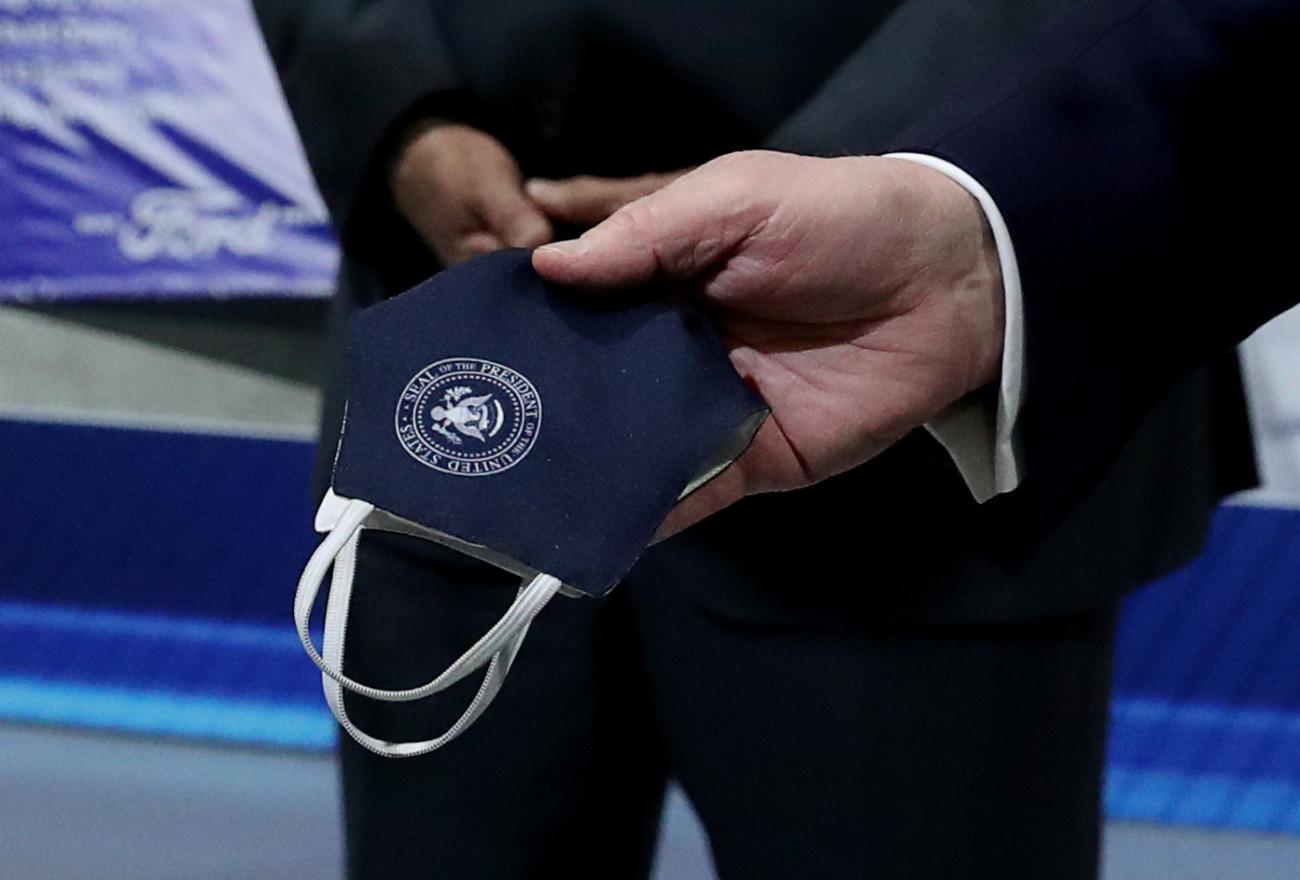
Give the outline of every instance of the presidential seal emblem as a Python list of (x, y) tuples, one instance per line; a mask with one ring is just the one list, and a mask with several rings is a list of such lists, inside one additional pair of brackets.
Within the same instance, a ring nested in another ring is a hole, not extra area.
[(395, 419), (397, 438), (408, 453), (419, 462), (440, 472), (461, 476), (487, 476), (505, 471), (523, 459), (533, 447), (538, 435), (541, 418), (541, 403), (536, 388), (525, 376), (501, 364), (476, 358), (453, 358), (436, 362), (419, 371), (406, 386), (398, 402)]

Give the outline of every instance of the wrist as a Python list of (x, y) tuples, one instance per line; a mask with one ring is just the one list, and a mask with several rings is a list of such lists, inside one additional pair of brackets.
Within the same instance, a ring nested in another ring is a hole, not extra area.
[(987, 218), (975, 198), (963, 190), (968, 216), (960, 222), (970, 228), (974, 237), (972, 266), (965, 287), (958, 290), (956, 299), (972, 332), (971, 341), (970, 392), (997, 384), (1001, 375), (1005, 336), (1006, 300), (998, 248)]
[(964, 365), (962, 388), (967, 395), (999, 381), (1004, 346), (1006, 302), (998, 246), (984, 210), (977, 198), (949, 175), (927, 166), (908, 162), (922, 184), (922, 197), (933, 219), (930, 234), (934, 241), (930, 249), (934, 262), (945, 266), (942, 282), (935, 287), (944, 291), (952, 319), (962, 330)]

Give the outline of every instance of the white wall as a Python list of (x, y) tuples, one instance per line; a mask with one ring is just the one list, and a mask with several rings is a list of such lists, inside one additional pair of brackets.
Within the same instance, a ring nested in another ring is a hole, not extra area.
[(1261, 489), (1241, 497), (1255, 503), (1277, 504), (1300, 507), (1300, 307), (1279, 317), (1252, 336), (1243, 347), (1243, 361), (1263, 485)]

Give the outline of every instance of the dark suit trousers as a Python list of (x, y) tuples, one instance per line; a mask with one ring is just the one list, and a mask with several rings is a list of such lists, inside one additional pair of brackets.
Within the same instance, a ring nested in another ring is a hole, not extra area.
[[(1051, 621), (990, 625), (875, 625), (869, 620), (842, 620), (823, 626), (732, 619), (700, 605), (670, 543), (655, 549), (606, 599), (558, 599), (539, 617), (497, 702), (471, 731), (436, 753), (409, 761), (377, 758), (341, 735), (349, 875), (368, 880), (483, 880), (555, 877), (613, 880), (648, 877), (666, 782), (678, 779), (700, 814), (723, 880), (1042, 878), (1095, 878), (1099, 844), (1099, 801), (1115, 613), (1113, 606)], [(514, 595), (513, 578), (423, 542), (368, 533), (362, 544), (346, 659), (349, 673), (385, 687), (408, 687), (431, 677), (486, 629)], [(478, 685), (471, 680), (430, 701), (394, 706), (350, 698), (352, 717), (372, 733), (403, 739), (430, 737), (455, 718)], [(862, 589), (889, 589), (861, 571)]]

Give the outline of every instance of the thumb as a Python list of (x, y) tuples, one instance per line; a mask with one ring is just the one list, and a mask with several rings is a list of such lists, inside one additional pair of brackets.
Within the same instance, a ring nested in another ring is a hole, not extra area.
[(593, 287), (622, 287), (644, 284), (657, 277), (684, 281), (712, 270), (765, 220), (759, 203), (754, 197), (755, 170), (730, 157), (722, 157), (678, 179), (666, 187), (630, 203), (575, 240), (545, 246), (534, 251), (533, 264), (538, 273), (556, 283)]
[(652, 543), (657, 543), (675, 535), (717, 512), (744, 498), (746, 494), (745, 477), (735, 464), (679, 502), (670, 512), (655, 532)]

